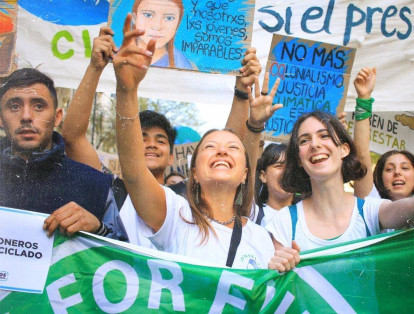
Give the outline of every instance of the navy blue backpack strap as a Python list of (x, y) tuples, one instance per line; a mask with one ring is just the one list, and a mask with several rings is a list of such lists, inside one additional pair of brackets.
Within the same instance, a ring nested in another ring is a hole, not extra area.
[(295, 234), (297, 221), (298, 220), (297, 213), (297, 208), (296, 204), (292, 205), (291, 205), (287, 208), (289, 208), (292, 224), (292, 240), (296, 239), (295, 238)]
[(261, 205), (259, 205), (258, 215), (255, 223), (258, 225), (261, 225), (261, 222), (264, 217), (264, 213), (263, 206)]
[(357, 206), (359, 213), (361, 216), (364, 222), (366, 230), (367, 236), (368, 237), (372, 236), (371, 235), (371, 232), (370, 232), (365, 219), (363, 210), (363, 206), (365, 202), (365, 200), (363, 199), (357, 198)]
[(128, 195), (128, 193), (127, 191), (124, 183), (123, 180), (118, 177), (116, 177), (112, 182), (112, 188), (117, 206), (120, 211)]
[(236, 216), (232, 233), (226, 264), (227, 267), (232, 267), (238, 247), (241, 241), (242, 233), (242, 222), (239, 216)]

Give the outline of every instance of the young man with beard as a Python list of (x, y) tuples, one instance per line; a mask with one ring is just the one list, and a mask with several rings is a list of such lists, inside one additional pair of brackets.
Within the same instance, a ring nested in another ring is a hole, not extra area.
[(126, 235), (120, 219), (111, 188), (111, 177), (104, 174), (90, 167), (67, 158), (64, 151), (63, 139), (54, 129), (62, 120), (62, 109), (58, 108), (56, 91), (53, 82), (49, 77), (35, 69), (20, 69), (11, 74), (0, 88), (0, 125), (6, 133), (6, 137), (0, 141), (0, 206), (22, 209), (51, 214), (44, 222), (44, 228), (50, 236), (56, 229), (67, 236), (79, 231), (85, 231), (105, 236), (127, 240)]

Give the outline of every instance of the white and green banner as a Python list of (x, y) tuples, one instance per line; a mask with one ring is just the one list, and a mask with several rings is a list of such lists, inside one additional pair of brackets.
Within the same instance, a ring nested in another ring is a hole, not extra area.
[(179, 262), (177, 256), (154, 253), (142, 250), (140, 254), (133, 247), (88, 236), (80, 236), (69, 239), (62, 236), (56, 236), (51, 265), (43, 294), (31, 294), (19, 292), (0, 291), (0, 313), (7, 313), (76, 313), (106, 312), (110, 313), (129, 312), (161, 312), (183, 311), (195, 313), (245, 312), (250, 313), (284, 313), (328, 313), (332, 312), (349, 313), (355, 312), (363, 313), (411, 311), (414, 305), (414, 229), (399, 233), (381, 236), (303, 254), (301, 262), (295, 270), (282, 275), (270, 270), (241, 270), (200, 266)]

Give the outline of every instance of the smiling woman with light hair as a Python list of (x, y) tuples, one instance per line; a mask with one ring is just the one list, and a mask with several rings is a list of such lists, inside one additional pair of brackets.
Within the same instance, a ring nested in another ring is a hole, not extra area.
[[(147, 226), (142, 231), (158, 249), (197, 259), (203, 263), (240, 268), (267, 268), (274, 251), (273, 241), (268, 232), (248, 219), (252, 202), (253, 190), (252, 174), (247, 149), (239, 137), (231, 130), (212, 130), (206, 133), (193, 153), (190, 170), (187, 195), (188, 201), (168, 188), (160, 185), (151, 174), (145, 164), (144, 149), (140, 120), (138, 118), (138, 87), (146, 74), (151, 58), (136, 47), (135, 37), (141, 34), (140, 29), (131, 30), (129, 14), (124, 25), (124, 41), (114, 61), (114, 66), (117, 79), (117, 123), (116, 128), (119, 159), (125, 184), (136, 212)], [(269, 75), (265, 75), (264, 92), (260, 88), (257, 76), (253, 95), (249, 89), (250, 116), (246, 122), (248, 130), (245, 140), (246, 145), (258, 148), (263, 125), (281, 105), (272, 105), (279, 79), (268, 94)], [(155, 42), (152, 38), (147, 45), (148, 52), (155, 50)]]

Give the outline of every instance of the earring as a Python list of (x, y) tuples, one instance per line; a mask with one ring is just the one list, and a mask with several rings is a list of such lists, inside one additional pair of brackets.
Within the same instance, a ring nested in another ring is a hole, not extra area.
[(241, 206), (243, 202), (243, 191), (245, 182), (241, 183), (239, 192), (236, 198), (235, 205), (237, 206)]
[(195, 187), (194, 191), (195, 189), (194, 201), (196, 205), (197, 203), (197, 206), (200, 202), (200, 197), (199, 195), (201, 191), (200, 190), (200, 184), (198, 183), (196, 183)]

